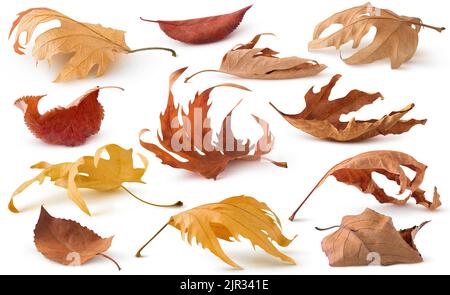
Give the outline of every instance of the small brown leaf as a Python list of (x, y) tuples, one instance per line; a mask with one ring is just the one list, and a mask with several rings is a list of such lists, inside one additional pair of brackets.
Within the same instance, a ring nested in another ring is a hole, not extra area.
[(52, 217), (42, 206), (40, 216), (34, 231), (35, 236), (34, 241), (39, 252), (49, 259), (64, 265), (80, 265), (84, 264), (96, 256), (102, 256), (113, 261), (120, 270), (119, 264), (110, 258), (102, 253), (106, 251), (110, 248), (113, 237), (106, 238), (102, 238), (90, 229), (82, 226), (77, 222), (70, 220), (61, 219)]
[(171, 38), (183, 42), (193, 44), (200, 44), (216, 42), (223, 39), (235, 30), (241, 22), (245, 14), (252, 6), (251, 5), (232, 13), (214, 16), (193, 19), (173, 21), (159, 20), (157, 21), (140, 18), (144, 21), (158, 23), (162, 31)]
[(299, 78), (316, 75), (325, 69), (325, 65), (320, 64), (315, 61), (294, 56), (281, 58), (277, 57), (278, 52), (268, 48), (254, 48), (262, 35), (273, 35), (271, 34), (257, 34), (249, 43), (242, 45), (238, 45), (232, 49), (224, 56), (219, 70), (204, 70), (196, 73), (185, 79), (185, 83), (198, 74), (205, 72), (219, 72), (237, 76), (242, 78), (275, 80), (276, 79), (286, 79)]
[(353, 266), (380, 265), (386, 266), (397, 264), (418, 263), (423, 261), (421, 254), (418, 251), (414, 243), (415, 236), (420, 229), (429, 222), (425, 222), (418, 226), (405, 230), (397, 231), (393, 225), (392, 218), (378, 213), (370, 209), (366, 209), (362, 214), (353, 216), (345, 216), (342, 220), (340, 228), (335, 232), (322, 240), (322, 249), (328, 257), (330, 266), (336, 267)]
[(329, 84), (323, 87), (320, 92), (314, 94), (313, 86), (305, 96), (306, 106), (304, 110), (299, 114), (289, 115), (279, 111), (272, 103), (271, 105), (293, 126), (313, 136), (324, 139), (342, 142), (359, 141), (380, 135), (399, 134), (406, 132), (416, 125), (422, 124), (426, 124), (427, 120), (401, 120), (403, 116), (413, 109), (414, 104), (411, 104), (399, 111), (393, 112), (377, 120), (368, 120), (364, 121), (353, 119), (349, 122), (343, 122), (339, 120), (341, 116), (358, 110), (367, 105), (372, 103), (379, 98), (384, 98), (380, 93), (371, 94), (357, 90), (352, 90), (344, 97), (330, 101), (329, 98), (332, 90), (342, 75), (335, 75), (331, 80)]
[[(188, 112), (182, 111), (182, 123), (178, 118), (181, 105), (175, 106), (172, 85), (187, 68), (183, 68), (171, 74), (169, 85), (169, 96), (166, 109), (160, 116), (161, 130), (161, 137), (158, 133), (158, 140), (165, 150), (154, 144), (145, 142), (140, 138), (141, 145), (161, 159), (162, 163), (178, 169), (185, 169), (199, 174), (209, 179), (216, 179), (220, 173), (224, 171), (228, 164), (233, 161), (240, 160), (251, 161), (260, 159), (264, 155), (270, 152), (274, 140), (266, 122), (254, 115), (255, 120), (262, 128), (264, 132), (262, 136), (255, 145), (251, 145), (249, 141), (245, 142), (242, 140), (236, 139), (231, 129), (232, 110), (224, 119), (218, 136), (218, 142), (213, 142), (213, 135), (209, 123), (208, 112), (212, 104), (208, 104), (211, 92), (218, 87), (232, 87), (247, 91), (251, 90), (239, 85), (227, 83), (212, 87), (196, 95), (193, 101), (189, 103)], [(270, 161), (275, 165), (286, 168), (288, 164)], [(169, 153), (173, 153), (186, 160), (181, 162)], [(141, 131), (141, 136), (150, 130), (145, 129)]]
[[(370, 151), (348, 159), (338, 164), (329, 170), (304, 200), (292, 215), (289, 220), (294, 220), (296, 214), (309, 198), (315, 190), (321, 186), (329, 176), (334, 176), (337, 181), (356, 187), (364, 193), (373, 195), (381, 204), (388, 203), (399, 205), (405, 205), (410, 198), (414, 198), (418, 204), (430, 210), (434, 210), (441, 206), (440, 196), (435, 187), (433, 201), (428, 201), (425, 197), (425, 192), (419, 186), (422, 184), (427, 166), (419, 162), (409, 155), (401, 152), (393, 151)], [(383, 175), (389, 180), (394, 181), (400, 188), (399, 195), (406, 191), (410, 191), (410, 195), (406, 198), (402, 200), (389, 196), (385, 192), (372, 178), (372, 173), (377, 173)], [(415, 177), (411, 180), (406, 174), (404, 168), (409, 168), (415, 172)]]
[[(309, 49), (319, 49), (334, 46), (338, 49), (344, 44), (353, 40), (353, 48), (358, 48), (362, 40), (373, 26), (377, 29), (376, 34), (372, 42), (366, 47), (358, 51), (349, 58), (343, 59), (345, 63), (353, 65), (356, 64), (367, 64), (385, 58), (390, 58), (392, 69), (399, 68), (403, 63), (409, 61), (414, 55), (417, 49), (419, 39), (418, 35), (422, 27), (430, 28), (440, 32), (446, 29), (442, 27), (440, 28), (423, 24), (421, 19), (414, 17), (400, 16), (390, 10), (375, 8), (369, 3), (348, 9), (333, 15), (317, 25), (314, 32), (313, 39), (309, 44)], [(342, 28), (330, 35), (320, 38), (323, 32), (333, 24), (337, 24), (342, 25)]]

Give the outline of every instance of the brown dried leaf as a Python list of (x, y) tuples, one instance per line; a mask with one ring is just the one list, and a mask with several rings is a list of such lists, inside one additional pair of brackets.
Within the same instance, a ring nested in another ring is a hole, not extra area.
[(106, 238), (102, 238), (90, 229), (82, 226), (77, 222), (70, 220), (55, 218), (50, 215), (42, 206), (40, 216), (34, 231), (35, 236), (34, 241), (39, 252), (49, 259), (64, 265), (80, 265), (84, 264), (96, 256), (102, 256), (111, 260), (120, 268), (116, 262), (104, 254), (110, 247), (112, 242), (113, 237)]
[[(232, 87), (248, 91), (245, 87), (235, 84), (223, 84), (212, 87), (196, 95), (193, 101), (189, 103), (188, 112), (182, 111), (182, 123), (178, 118), (180, 106), (175, 106), (172, 88), (174, 83), (187, 68), (183, 68), (171, 74), (169, 84), (169, 95), (166, 110), (160, 115), (161, 133), (158, 137), (159, 142), (165, 149), (161, 148), (157, 145), (140, 140), (141, 145), (161, 159), (163, 164), (176, 168), (188, 170), (199, 174), (209, 179), (215, 179), (227, 166), (231, 161), (240, 160), (257, 160), (270, 151), (273, 145), (273, 137), (268, 128), (268, 124), (258, 117), (254, 116), (258, 124), (263, 128), (264, 134), (255, 145), (251, 145), (249, 141), (240, 140), (235, 138), (231, 128), (231, 120), (233, 109), (224, 119), (218, 137), (218, 142), (213, 142), (213, 132), (209, 125), (208, 112), (211, 106), (208, 102), (212, 91), (217, 87)], [(201, 114), (202, 126), (195, 126), (199, 118), (195, 118), (196, 114)], [(278, 166), (286, 168), (286, 163), (271, 162)], [(180, 161), (169, 153), (174, 153), (186, 161)], [(149, 130), (145, 129), (141, 131), (141, 136)]]
[[(405, 205), (410, 198), (414, 198), (416, 203), (430, 210), (434, 210), (441, 206), (440, 196), (435, 187), (433, 201), (428, 201), (425, 197), (425, 192), (419, 186), (422, 184), (427, 166), (419, 162), (409, 155), (401, 152), (393, 151), (370, 151), (348, 159), (338, 164), (328, 171), (291, 216), (290, 220), (294, 219), (296, 214), (316, 189), (320, 187), (326, 180), (330, 176), (334, 176), (337, 181), (356, 187), (364, 193), (373, 195), (381, 204), (388, 203), (399, 205)], [(372, 178), (372, 173), (378, 173), (384, 176), (389, 180), (396, 182), (400, 186), (399, 196), (408, 190), (411, 194), (406, 198), (402, 200), (389, 196), (385, 192)], [(406, 174), (404, 168), (409, 168), (415, 172), (415, 177), (411, 180)]]
[(335, 75), (331, 80), (329, 84), (323, 87), (319, 93), (314, 93), (313, 86), (305, 96), (306, 106), (304, 110), (299, 114), (289, 115), (279, 111), (272, 103), (271, 105), (293, 126), (313, 136), (324, 139), (342, 142), (359, 141), (374, 137), (380, 135), (399, 134), (407, 132), (416, 125), (422, 124), (426, 124), (427, 120), (401, 120), (403, 116), (413, 109), (414, 104), (411, 104), (399, 111), (393, 112), (377, 120), (369, 120), (361, 121), (353, 118), (350, 122), (343, 122), (339, 120), (341, 116), (358, 110), (367, 105), (372, 103), (379, 98), (384, 98), (380, 93), (371, 94), (357, 90), (352, 90), (344, 97), (330, 101), (329, 99), (332, 89), (341, 77), (341, 75)]
[(237, 76), (242, 78), (257, 79), (265, 79), (269, 80), (298, 78), (316, 75), (325, 69), (325, 65), (320, 64), (315, 61), (294, 56), (281, 58), (277, 57), (278, 52), (268, 48), (254, 48), (262, 35), (273, 35), (271, 34), (257, 34), (248, 44), (238, 45), (232, 49), (224, 56), (219, 70), (204, 70), (196, 73), (185, 79), (186, 82), (198, 74), (205, 72), (219, 72)]
[[(365, 35), (370, 31), (371, 27), (375, 27), (377, 31), (373, 41), (366, 47), (358, 51), (349, 58), (343, 59), (345, 63), (353, 65), (356, 64), (367, 64), (385, 58), (390, 58), (392, 69), (399, 68), (403, 63), (409, 61), (414, 55), (417, 49), (419, 40), (418, 35), (422, 27), (427, 27), (440, 32), (446, 29), (442, 27), (439, 28), (423, 24), (420, 18), (413, 17), (401, 16), (387, 9), (379, 9), (374, 7), (369, 3), (348, 9), (335, 14), (317, 25), (314, 32), (313, 39), (309, 44), (309, 49), (319, 49), (333, 46), (338, 49), (344, 44), (353, 40), (353, 48), (358, 48)], [(334, 33), (328, 36), (320, 38), (323, 32), (333, 24), (341, 24), (343, 27)]]
[(378, 213), (370, 209), (366, 209), (362, 214), (353, 216), (345, 216), (342, 220), (340, 228), (335, 232), (322, 240), (322, 249), (328, 257), (330, 266), (338, 267), (351, 266), (381, 265), (385, 266), (397, 264), (414, 263), (422, 262), (423, 260), (414, 243), (415, 236), (420, 229), (429, 222), (425, 222), (418, 226), (405, 230), (397, 231), (393, 225), (392, 218)]

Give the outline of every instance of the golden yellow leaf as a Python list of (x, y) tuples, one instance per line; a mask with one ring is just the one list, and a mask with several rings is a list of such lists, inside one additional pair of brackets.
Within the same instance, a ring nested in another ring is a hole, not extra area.
[[(55, 81), (59, 82), (85, 78), (96, 65), (97, 69), (96, 76), (101, 76), (105, 73), (110, 65), (116, 58), (116, 54), (126, 54), (144, 50), (156, 49), (169, 50), (175, 57), (175, 51), (164, 48), (147, 48), (132, 50), (126, 44), (124, 31), (104, 27), (98, 24), (82, 23), (54, 10), (46, 8), (32, 8), (18, 14), (17, 18), (13, 24), (10, 32), (10, 36), (17, 27), (17, 30), (14, 47), (17, 54), (25, 54), (22, 50), (31, 40), (32, 35), (37, 26), (44, 23), (55, 20), (60, 21), (60, 27), (50, 29), (39, 35), (36, 39), (32, 54), (38, 61), (43, 60), (47, 60), (50, 64), (53, 57), (58, 54), (67, 54), (72, 56), (68, 62), (64, 65)], [(25, 32), (26, 34), (26, 40), (24, 45), (21, 45), (19, 40), (20, 35)]]
[[(42, 184), (47, 176), (56, 185), (67, 189), (68, 195), (72, 200), (81, 210), (87, 214), (91, 214), (78, 188), (86, 188), (98, 191), (111, 191), (122, 187), (123, 182), (127, 182), (144, 183), (141, 179), (147, 169), (148, 161), (144, 156), (139, 155), (144, 165), (144, 168), (134, 168), (132, 149), (127, 150), (115, 144), (111, 144), (98, 149), (95, 156), (89, 156), (83, 157), (74, 162), (70, 162), (53, 165), (43, 162), (36, 164), (31, 168), (44, 169), (39, 175), (32, 179), (23, 183), (12, 195), (9, 205), (9, 209), (13, 212), (18, 213), (19, 211), (14, 204), (14, 198), (35, 182)], [(109, 155), (109, 159), (101, 158), (101, 153), (106, 150)]]
[(293, 241), (284, 236), (281, 231), (281, 225), (280, 221), (274, 212), (264, 203), (258, 201), (251, 197), (241, 196), (226, 199), (218, 203), (214, 203), (200, 206), (186, 211), (171, 217), (168, 223), (137, 252), (136, 256), (140, 258), (142, 249), (143, 250), (168, 224), (180, 230), (183, 239), (187, 238), (189, 245), (195, 237), (197, 244), (201, 244), (203, 248), (206, 248), (229, 265), (240, 270), (241, 267), (228, 257), (220, 246), (219, 239), (231, 242), (235, 241), (239, 241), (239, 235), (249, 240), (254, 247), (259, 246), (267, 253), (291, 264), (295, 264), (294, 259), (282, 253), (273, 245), (272, 240), (282, 247), (286, 247)]

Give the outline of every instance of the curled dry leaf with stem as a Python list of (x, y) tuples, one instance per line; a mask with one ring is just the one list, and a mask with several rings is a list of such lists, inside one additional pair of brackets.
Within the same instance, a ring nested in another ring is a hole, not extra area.
[[(375, 8), (369, 3), (363, 5), (351, 8), (335, 14), (318, 24), (315, 29), (313, 36), (313, 40), (308, 45), (309, 49), (319, 49), (333, 46), (339, 49), (343, 45), (353, 40), (353, 48), (359, 48), (362, 40), (369, 32), (372, 27), (376, 27), (376, 33), (372, 42), (367, 46), (359, 50), (351, 56), (342, 60), (349, 65), (361, 64), (367, 64), (381, 59), (390, 58), (392, 69), (397, 69), (404, 63), (410, 60), (414, 55), (417, 49), (419, 40), (419, 33), (423, 27), (441, 32), (446, 29), (442, 27), (436, 27), (424, 24), (421, 19), (416, 17), (400, 16), (390, 10)], [(327, 36), (321, 37), (323, 32), (332, 25), (342, 25), (342, 28)]]
[(196, 44), (202, 44), (215, 42), (223, 39), (233, 32), (239, 25), (243, 19), (246, 13), (252, 6), (251, 5), (234, 12), (226, 14), (192, 19), (171, 21), (163, 20), (150, 20), (140, 17), (142, 21), (157, 23), (165, 34), (171, 38), (185, 43)]
[[(147, 169), (148, 161), (143, 155), (138, 154), (145, 167), (141, 168), (135, 168), (133, 160), (133, 149), (128, 150), (114, 144), (110, 144), (100, 148), (96, 151), (95, 156), (84, 156), (74, 162), (69, 162), (52, 165), (43, 161), (30, 167), (34, 169), (40, 169), (43, 171), (35, 177), (23, 183), (13, 194), (10, 201), (9, 206), (10, 211), (18, 214), (19, 211), (14, 204), (15, 197), (26, 189), (35, 182), (42, 184), (46, 178), (49, 178), (55, 185), (66, 189), (69, 197), (82, 211), (91, 216), (91, 214), (79, 190), (82, 188), (89, 189), (101, 192), (109, 192), (119, 189), (123, 189), (132, 196), (142, 202), (153, 206), (166, 207), (181, 206), (182, 202), (178, 202), (172, 205), (159, 205), (147, 202), (139, 198), (123, 185), (123, 183), (144, 183), (141, 179)], [(108, 153), (110, 159), (101, 158), (104, 151)]]
[[(150, 130), (146, 129), (141, 131), (140, 140), (141, 145), (161, 159), (162, 163), (175, 168), (188, 170), (199, 174), (209, 179), (216, 179), (231, 161), (241, 160), (250, 161), (257, 160), (271, 151), (274, 140), (266, 122), (254, 115), (255, 120), (263, 128), (263, 135), (255, 145), (251, 145), (249, 139), (245, 144), (243, 140), (236, 139), (231, 128), (232, 109), (224, 119), (219, 132), (217, 142), (213, 142), (213, 133), (208, 115), (211, 106), (209, 102), (210, 94), (216, 87), (231, 87), (249, 91), (249, 89), (236, 84), (222, 84), (209, 88), (202, 92), (196, 94), (194, 100), (189, 103), (188, 110), (181, 110), (182, 122), (179, 121), (180, 105), (176, 106), (174, 102), (174, 96), (172, 92), (172, 87), (176, 80), (182, 75), (186, 68), (182, 68), (171, 74), (169, 84), (169, 95), (166, 109), (160, 116), (161, 132), (158, 136), (159, 143), (164, 149), (155, 144), (142, 141), (142, 135)], [(277, 166), (287, 168), (287, 164), (283, 162), (276, 162), (268, 160)], [(185, 161), (177, 160), (171, 153), (178, 155)]]
[(39, 219), (34, 230), (34, 242), (38, 251), (42, 253), (46, 258), (64, 265), (79, 266), (84, 264), (95, 257), (100, 256), (112, 261), (116, 265), (119, 270), (121, 270), (120, 266), (115, 260), (104, 253), (110, 248), (113, 238), (114, 237), (104, 238), (101, 237), (91, 230), (82, 226), (77, 222), (70, 220), (56, 218), (50, 215), (42, 205)]
[[(172, 49), (157, 47), (142, 48), (133, 50), (129, 48), (125, 41), (125, 32), (123, 31), (104, 27), (98, 24), (83, 23), (75, 20), (57, 11), (46, 8), (32, 8), (18, 14), (17, 18), (14, 22), (10, 31), (10, 37), (17, 28), (14, 46), (15, 52), (23, 56), (25, 46), (30, 42), (34, 31), (41, 24), (55, 20), (59, 21), (60, 26), (46, 31), (41, 34), (36, 38), (32, 53), (37, 61), (47, 60), (50, 64), (54, 56), (60, 54), (70, 55), (70, 59), (66, 62), (56, 78), (55, 82), (62, 82), (77, 79), (81, 79), (87, 77), (92, 70), (97, 66), (96, 77), (104, 75), (111, 63), (114, 62), (119, 54), (128, 54), (146, 50), (152, 50), (156, 49), (170, 51), (174, 57), (177, 54)], [(24, 44), (20, 44), (20, 37), (22, 33), (26, 33), (26, 40)]]
[(357, 111), (363, 107), (372, 103), (379, 98), (384, 98), (380, 92), (371, 94), (357, 90), (352, 90), (344, 97), (329, 101), (330, 93), (342, 75), (335, 75), (331, 80), (329, 84), (321, 88), (320, 92), (315, 93), (312, 87), (305, 96), (306, 107), (301, 113), (292, 115), (281, 112), (271, 103), (272, 106), (293, 126), (317, 138), (341, 142), (360, 141), (380, 135), (401, 134), (408, 131), (413, 127), (420, 124), (425, 125), (427, 120), (401, 120), (407, 113), (414, 108), (414, 104), (410, 104), (401, 110), (393, 112), (380, 119), (370, 120), (357, 120), (354, 118), (347, 122), (340, 121), (340, 116)]
[(325, 65), (320, 64), (315, 61), (294, 56), (281, 58), (276, 56), (279, 53), (269, 48), (255, 48), (261, 36), (268, 35), (274, 35), (269, 33), (257, 34), (248, 44), (239, 44), (229, 51), (224, 56), (219, 70), (204, 70), (196, 73), (185, 79), (185, 83), (198, 74), (206, 72), (217, 72), (229, 74), (243, 78), (272, 80), (279, 79), (286, 79), (299, 78), (316, 75), (325, 69)]
[[(354, 186), (364, 193), (373, 195), (377, 201), (383, 204), (388, 203), (396, 205), (405, 205), (411, 197), (415, 199), (416, 203), (430, 210), (434, 210), (441, 206), (440, 195), (435, 187), (432, 201), (427, 200), (425, 196), (425, 191), (420, 188), (425, 176), (427, 166), (419, 162), (411, 156), (403, 152), (382, 150), (383, 151), (372, 151), (364, 153), (348, 159), (338, 164), (329, 170), (322, 178), (294, 212), (289, 219), (294, 220), (297, 213), (310, 197), (326, 180), (330, 176), (334, 176), (337, 181)], [(400, 199), (390, 196), (377, 184), (373, 178), (374, 172), (384, 176), (389, 180), (394, 182), (400, 187), (399, 196), (409, 190), (409, 196), (404, 199)], [(415, 176), (412, 180), (408, 177), (404, 168), (408, 168), (415, 172)]]
[(343, 217), (341, 225), (324, 229), (316, 228), (322, 231), (338, 228), (335, 232), (326, 237), (322, 241), (322, 249), (328, 257), (330, 266), (337, 267), (356, 266), (379, 265), (387, 266), (397, 264), (405, 264), (418, 263), (424, 261), (414, 242), (415, 236), (429, 221), (423, 223), (408, 229), (397, 231), (393, 223), (392, 218), (381, 214), (371, 209), (366, 209), (362, 214), (352, 216), (352, 215)]
[(249, 240), (255, 249), (256, 245), (265, 251), (265, 252), (290, 264), (295, 264), (294, 259), (282, 253), (274, 246), (273, 241), (282, 247), (287, 247), (293, 240), (285, 237), (281, 231), (281, 224), (279, 219), (273, 211), (265, 204), (251, 197), (243, 196), (238, 196), (229, 198), (217, 203), (203, 205), (186, 211), (171, 217), (167, 223), (146, 243), (137, 251), (136, 256), (141, 258), (141, 253), (146, 246), (169, 225), (174, 227), (181, 232), (183, 240), (187, 237), (188, 244), (191, 244), (194, 237), (199, 245), (200, 244), (230, 266), (237, 269), (242, 268), (227, 256), (220, 245), (219, 240), (229, 241), (227, 242), (240, 241), (239, 236)]
[(97, 87), (90, 90), (66, 107), (58, 107), (49, 111), (44, 114), (40, 114), (38, 109), (40, 101), (46, 95), (36, 96), (25, 96), (15, 101), (15, 105), (23, 111), (25, 122), (31, 132), (38, 138), (45, 142), (50, 144), (70, 146), (78, 146), (84, 144), (89, 137), (99, 132), (104, 115), (104, 110), (98, 99), (100, 89), (110, 88), (123, 89), (119, 87)]

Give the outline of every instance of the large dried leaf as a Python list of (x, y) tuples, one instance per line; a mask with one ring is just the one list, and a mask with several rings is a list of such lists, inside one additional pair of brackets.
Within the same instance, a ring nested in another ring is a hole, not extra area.
[(406, 132), (416, 125), (420, 124), (424, 125), (427, 120), (402, 120), (403, 116), (413, 109), (414, 104), (411, 104), (399, 111), (393, 112), (380, 119), (374, 120), (364, 120), (364, 121), (353, 119), (348, 122), (339, 121), (341, 116), (356, 111), (382, 97), (381, 93), (371, 94), (357, 90), (352, 90), (344, 97), (330, 101), (329, 98), (332, 90), (336, 83), (342, 77), (336, 74), (331, 80), (329, 84), (323, 87), (320, 92), (315, 94), (312, 87), (305, 96), (306, 107), (301, 113), (290, 115), (281, 112), (272, 105), (291, 125), (313, 136), (324, 139), (342, 142), (359, 141), (380, 135), (399, 134)]
[[(254, 146), (247, 142), (235, 138), (231, 128), (232, 110), (224, 119), (218, 137), (218, 142), (213, 142), (213, 133), (209, 123), (208, 112), (211, 106), (208, 102), (212, 91), (217, 87), (232, 87), (249, 91), (245, 87), (234, 84), (223, 84), (212, 87), (196, 95), (194, 100), (190, 102), (187, 111), (182, 110), (182, 122), (178, 120), (180, 106), (175, 106), (172, 88), (174, 83), (187, 68), (183, 68), (171, 74), (169, 85), (169, 95), (166, 110), (160, 115), (161, 133), (158, 137), (159, 142), (165, 150), (155, 144), (144, 142), (141, 138), (140, 142), (142, 146), (156, 155), (163, 163), (172, 167), (188, 170), (199, 174), (209, 179), (215, 179), (227, 166), (231, 161), (240, 160), (258, 160), (265, 154), (269, 153), (273, 144), (273, 137), (266, 123), (257, 117), (253, 117), (263, 129), (263, 135)], [(179, 156), (186, 161), (180, 161), (169, 153), (171, 152)], [(285, 163), (272, 162), (275, 164), (284, 167)], [(148, 131), (143, 129), (141, 135)], [(201, 122), (201, 126), (195, 125)]]
[(111, 245), (113, 237), (106, 238), (102, 238), (90, 229), (82, 226), (77, 222), (70, 220), (55, 218), (50, 215), (42, 206), (40, 216), (34, 231), (35, 236), (34, 240), (36, 247), (43, 255), (49, 259), (64, 265), (82, 265), (98, 255), (111, 259), (102, 253), (107, 251)]
[[(89, 215), (91, 214), (78, 188), (85, 188), (105, 192), (111, 191), (122, 187), (123, 183), (127, 182), (144, 183), (141, 179), (147, 169), (148, 163), (147, 159), (143, 156), (138, 154), (144, 164), (144, 168), (135, 168), (133, 161), (133, 151), (124, 149), (119, 146), (114, 144), (110, 144), (98, 149), (95, 156), (85, 156), (74, 162), (70, 162), (53, 165), (43, 162), (37, 164), (31, 167), (31, 168), (44, 170), (38, 176), (22, 184), (12, 195), (9, 205), (9, 209), (13, 212), (18, 213), (18, 209), (14, 206), (14, 198), (35, 182), (42, 184), (47, 177), (56, 185), (67, 189), (67, 194), (76, 205), (84, 212)], [(101, 158), (103, 151), (108, 151), (109, 159)]]
[(276, 56), (279, 53), (269, 48), (254, 48), (262, 35), (268, 34), (258, 34), (249, 43), (237, 46), (232, 49), (224, 56), (219, 70), (204, 70), (196, 73), (187, 78), (185, 82), (198, 74), (209, 71), (226, 73), (243, 78), (272, 80), (277, 79), (285, 79), (298, 78), (316, 75), (325, 69), (325, 65), (320, 64), (315, 61), (294, 56), (280, 58)]
[(58, 107), (49, 111), (44, 114), (40, 114), (38, 109), (40, 100), (45, 96), (26, 96), (19, 99), (14, 104), (23, 111), (25, 122), (31, 132), (38, 138), (49, 144), (72, 146), (82, 145), (89, 137), (98, 133), (104, 116), (103, 106), (98, 102), (99, 90), (108, 87), (97, 87), (88, 91), (82, 96), (66, 107)]
[(169, 37), (182, 42), (193, 44), (201, 44), (215, 42), (223, 39), (235, 30), (241, 22), (245, 14), (252, 6), (251, 5), (232, 13), (214, 16), (193, 19), (172, 21), (162, 20), (149, 20), (141, 18), (142, 20), (150, 22), (158, 23), (162, 31)]
[(382, 265), (386, 266), (395, 264), (418, 263), (423, 261), (423, 260), (414, 243), (414, 238), (417, 233), (427, 222), (409, 229), (397, 231), (393, 225), (392, 218), (378, 213), (370, 209), (366, 209), (362, 214), (351, 216), (345, 216), (342, 220), (340, 227), (337, 231), (322, 240), (322, 248), (329, 260), (330, 266), (338, 267), (351, 266)]
[[(171, 217), (168, 224), (180, 230), (183, 239), (187, 239), (188, 243), (191, 244), (194, 237), (199, 245), (209, 250), (227, 264), (235, 268), (241, 268), (236, 263), (227, 256), (220, 245), (219, 240), (224, 240), (230, 242), (239, 241), (239, 235), (250, 241), (254, 247), (258, 246), (271, 255), (291, 264), (295, 264), (295, 261), (290, 257), (282, 253), (273, 245), (273, 240), (282, 247), (287, 247), (292, 241), (284, 236), (281, 231), (281, 225), (280, 221), (274, 212), (264, 203), (258, 201), (251, 197), (239, 196), (226, 199), (218, 203), (214, 203), (200, 206), (186, 211)], [(140, 257), (140, 253), (147, 244), (139, 250), (136, 256)]]
[[(388, 203), (399, 205), (405, 205), (410, 198), (416, 199), (416, 203), (430, 210), (434, 210), (441, 206), (440, 196), (435, 187), (432, 201), (426, 200), (425, 193), (420, 187), (424, 178), (427, 166), (419, 162), (409, 155), (398, 151), (370, 151), (348, 159), (338, 164), (329, 170), (300, 205), (290, 218), (292, 221), (296, 214), (316, 189), (320, 187), (326, 180), (330, 176), (334, 176), (337, 181), (354, 186), (364, 193), (373, 195), (381, 204)], [(387, 195), (385, 191), (376, 183), (371, 176), (375, 173), (385, 176), (388, 180), (393, 181), (399, 186), (399, 196), (409, 190), (409, 196), (404, 199), (400, 199)], [(408, 168), (415, 172), (415, 176), (412, 180), (408, 177), (404, 168)]]
[[(318, 49), (333, 46), (338, 49), (348, 42), (353, 40), (353, 48), (358, 48), (362, 40), (367, 34), (373, 26), (377, 29), (376, 34), (372, 42), (366, 47), (359, 50), (349, 58), (342, 59), (348, 64), (364, 64), (371, 63), (377, 60), (388, 58), (391, 60), (391, 67), (394, 69), (398, 68), (413, 57), (417, 49), (419, 39), (418, 35), (422, 27), (426, 27), (431, 28), (440, 32), (446, 28), (437, 28), (423, 24), (420, 18), (404, 16), (400, 16), (390, 10), (374, 8), (370, 3), (364, 5), (351, 8), (335, 14), (317, 25), (314, 32), (313, 39), (309, 44), (309, 49)], [(343, 25), (341, 29), (325, 37), (321, 37), (322, 33), (333, 24)]]
[[(60, 26), (55, 28), (50, 29), (39, 35), (36, 39), (32, 54), (38, 61), (47, 60), (50, 64), (54, 56), (60, 54), (70, 55), (70, 59), (66, 62), (56, 78), (55, 82), (60, 82), (83, 78), (87, 77), (91, 70), (97, 67), (96, 76), (102, 76), (107, 70), (118, 54), (127, 54), (143, 50), (131, 50), (126, 44), (124, 31), (104, 27), (98, 24), (83, 23), (75, 20), (57, 11), (46, 8), (32, 8), (18, 14), (18, 18), (14, 21), (10, 33), (10, 37), (17, 27), (17, 31), (14, 46), (15, 53), (24, 54), (23, 50), (30, 41), (35, 30), (39, 25), (45, 23), (55, 20), (59, 21)], [(23, 46), (19, 40), (22, 33), (26, 33), (26, 40)], [(163, 48), (157, 48), (161, 49), (168, 50)]]

